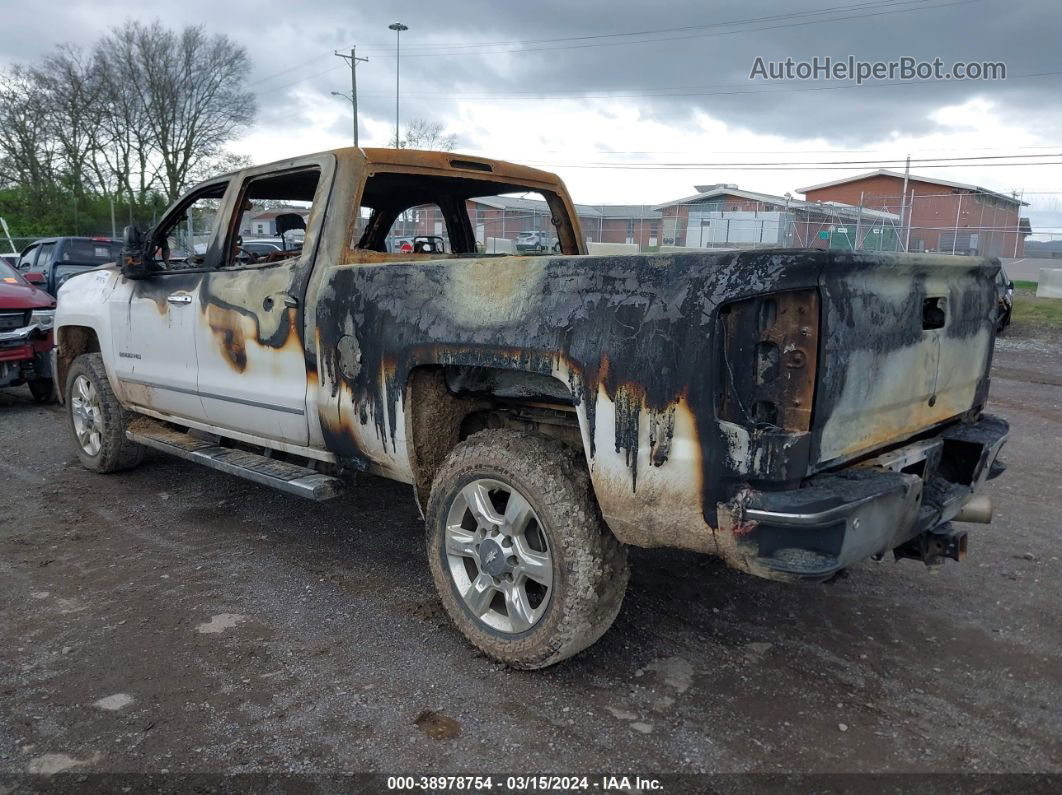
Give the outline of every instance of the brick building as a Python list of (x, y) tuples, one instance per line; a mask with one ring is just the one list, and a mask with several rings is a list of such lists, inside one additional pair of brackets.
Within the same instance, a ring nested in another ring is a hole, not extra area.
[(654, 208), (661, 212), (662, 244), (697, 248), (778, 246), (806, 248), (865, 248), (877, 250), (896, 250), (899, 215), (835, 202), (810, 202), (793, 198), (743, 190), (732, 184), (696, 185), (696, 194), (664, 203)]
[(1020, 216), (1021, 208), (1028, 205), (1018, 198), (973, 185), (914, 175), (909, 175), (906, 202), (903, 195), (904, 173), (880, 169), (872, 172), (799, 189), (809, 201), (833, 201), (903, 215), (901, 226), (901, 247), (913, 251), (938, 251), (947, 253), (1015, 257), (1023, 256), (1025, 239), (1032, 231), (1028, 219)]
[[(477, 197), (466, 201), (466, 207), (477, 241), (482, 243), (488, 238), (502, 238), (515, 241), (521, 232), (541, 232), (548, 236), (555, 236), (549, 208), (545, 200), (506, 196)], [(658, 245), (661, 215), (659, 211), (645, 205), (596, 205), (576, 204), (575, 208), (585, 240), (589, 242), (635, 243), (644, 248)], [(394, 235), (398, 237), (418, 235), (436, 235), (447, 237), (441, 210), (433, 204), (410, 209), (394, 226)]]

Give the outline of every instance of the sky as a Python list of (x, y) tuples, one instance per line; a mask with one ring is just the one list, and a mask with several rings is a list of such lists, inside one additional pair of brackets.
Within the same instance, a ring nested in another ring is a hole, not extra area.
[[(394, 134), (396, 37), (387, 24), (401, 21), (400, 116), (438, 122), (457, 137), (457, 150), (537, 166), (561, 174), (576, 202), (654, 204), (692, 194), (694, 184), (734, 183), (747, 190), (779, 194), (883, 166), (902, 170), (904, 157), (912, 156), (911, 172), (1023, 194), (1035, 231), (1062, 237), (1062, 60), (1057, 43), (1062, 13), (1060, 0), (746, 0), (740, 2), (594, 0), (509, 3), (486, 0), (367, 2), (363, 0), (240, 0), (145, 4), (128, 0), (4, 0), (4, 27), (20, 34), (0, 37), (0, 66), (33, 61), (63, 42), (90, 44), (110, 26), (130, 18), (178, 26), (201, 24), (246, 46), (254, 67), (246, 85), (258, 95), (258, 120), (229, 147), (259, 163), (351, 143), (351, 105), (331, 91), (350, 93), (350, 70), (332, 51), (356, 49), (370, 60), (358, 66), (361, 145), (381, 146)], [(1007, 80), (870, 81), (858, 87), (852, 80), (750, 80), (754, 61), (817, 58), (891, 61), (906, 56), (921, 60), (1004, 62)], [(935, 158), (996, 158), (942, 164)]]

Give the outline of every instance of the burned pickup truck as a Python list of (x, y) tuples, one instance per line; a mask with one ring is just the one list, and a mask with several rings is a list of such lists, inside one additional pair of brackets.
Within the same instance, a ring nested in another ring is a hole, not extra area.
[[(442, 601), (459, 630), (486, 653), (519, 668), (546, 667), (590, 645), (606, 631), (618, 612), (628, 579), (625, 546), (671, 546), (712, 554), (751, 574), (788, 581), (821, 581), (869, 557), (917, 558), (930, 565), (963, 555), (967, 538), (951, 522), (989, 520), (991, 507), (976, 489), (1003, 469), (997, 457), (1009, 431), (1005, 421), (985, 414), (994, 337), (996, 260), (804, 250), (709, 251), (588, 257), (570, 197), (556, 175), (515, 165), (450, 153), (346, 148), (211, 178), (179, 200), (150, 233), (127, 229), (122, 263), (72, 279), (59, 294), (57, 368), (79, 457), (94, 472), (113, 472), (137, 465), (146, 446), (315, 500), (338, 497), (360, 472), (410, 483), (426, 521), (429, 564)], [(522, 257), (479, 253), (498, 230), (498, 196), (534, 197), (541, 202), (560, 251)], [(300, 247), (259, 256), (241, 249), (241, 236), (260, 202), (283, 208), (285, 229), (299, 229)], [(442, 238), (442, 251), (389, 253), (389, 240), (419, 235)]]

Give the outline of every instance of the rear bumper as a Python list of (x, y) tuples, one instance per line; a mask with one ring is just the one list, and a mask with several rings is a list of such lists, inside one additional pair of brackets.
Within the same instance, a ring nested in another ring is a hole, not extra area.
[(758, 492), (744, 506), (742, 546), (751, 570), (772, 578), (790, 580), (822, 580), (863, 559), (903, 547), (908, 542), (926, 533), (948, 534), (947, 522), (955, 516), (990, 475), (1010, 428), (1006, 421), (988, 414), (975, 423), (953, 426), (937, 437), (923, 440), (839, 472), (812, 477), (803, 488), (781, 492)]

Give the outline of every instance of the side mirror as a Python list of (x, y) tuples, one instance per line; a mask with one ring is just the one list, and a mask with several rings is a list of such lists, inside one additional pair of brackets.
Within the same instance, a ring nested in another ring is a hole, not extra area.
[(1008, 289), (1013, 290), (1014, 288), (1014, 282), (1012, 281), (1008, 281)]
[(149, 275), (144, 249), (144, 233), (135, 225), (127, 225), (123, 231), (123, 246), (121, 256), (121, 271), (124, 276), (131, 279), (141, 279)]
[(41, 272), (32, 271), (24, 274), (26, 281), (34, 285), (40, 285), (45, 284), (46, 281), (45, 274)]

